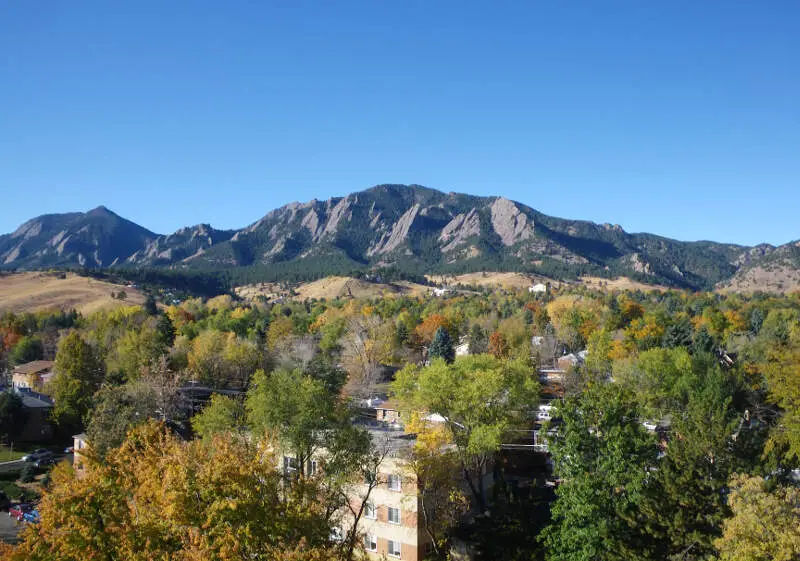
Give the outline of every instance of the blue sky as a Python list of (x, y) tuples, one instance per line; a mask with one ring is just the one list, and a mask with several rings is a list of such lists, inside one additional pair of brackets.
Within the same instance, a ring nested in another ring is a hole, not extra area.
[(160, 234), (203, 221), (221, 228), (243, 227), (285, 202), (342, 195), (382, 183), (417, 183), (447, 191), (507, 196), (551, 215), (621, 224), (627, 231), (648, 231), (681, 239), (783, 243), (800, 237), (797, 213), (800, 202), (800, 3), (676, 0), (490, 1), (443, 0), (293, 1), (4, 2), (0, 11), (0, 232), (10, 232), (26, 219), (42, 213), (86, 210), (102, 204)]

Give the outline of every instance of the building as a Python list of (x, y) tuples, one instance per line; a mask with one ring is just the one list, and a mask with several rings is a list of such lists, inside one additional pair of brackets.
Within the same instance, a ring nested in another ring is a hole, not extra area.
[(529, 293), (546, 293), (547, 291), (547, 287), (545, 284), (541, 283), (537, 283), (532, 285), (528, 288)]
[(463, 335), (459, 340), (458, 344), (455, 348), (455, 356), (466, 356), (470, 354), (470, 346), (469, 339)]
[(24, 388), (18, 391), (27, 414), (25, 426), (17, 440), (21, 442), (39, 442), (49, 440), (53, 434), (53, 428), (50, 418), (50, 412), (53, 406), (53, 402), (48, 396), (31, 391)]
[(444, 287), (435, 287), (432, 292), (434, 296), (438, 297), (442, 297), (446, 295), (452, 291), (448, 288)]
[(376, 420), (383, 423), (392, 424), (401, 424), (403, 417), (402, 413), (399, 409), (399, 404), (394, 400), (390, 399), (375, 406)]
[(44, 393), (46, 384), (53, 379), (54, 374), (53, 371), (54, 362), (41, 360), (31, 362), (15, 367), (12, 374), (12, 387), (16, 390), (26, 390)]
[(80, 452), (88, 447), (88, 437), (84, 432), (73, 436), (73, 466), (76, 471), (83, 471), (84, 455)]

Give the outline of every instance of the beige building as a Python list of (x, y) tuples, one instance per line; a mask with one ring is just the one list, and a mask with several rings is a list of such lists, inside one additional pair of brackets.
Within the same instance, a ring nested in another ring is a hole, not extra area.
[(28, 363), (15, 367), (12, 374), (12, 386), (15, 390), (30, 391), (34, 391), (40, 393), (44, 393), (46, 384), (52, 379), (54, 362), (41, 360)]
[[(370, 557), (377, 559), (392, 558), (407, 561), (417, 561), (424, 558), (430, 549), (431, 543), (422, 523), (416, 480), (403, 459), (390, 452), (380, 467), (378, 485), (373, 489), (365, 506), (363, 516), (359, 523), (359, 532), (362, 536), (364, 548)], [(360, 489), (355, 489), (352, 495), (359, 507), (361, 499), (368, 489), (365, 483)]]

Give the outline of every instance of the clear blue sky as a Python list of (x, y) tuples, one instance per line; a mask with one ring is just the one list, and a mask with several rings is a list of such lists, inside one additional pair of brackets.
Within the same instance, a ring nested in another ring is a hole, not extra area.
[(243, 227), (285, 202), (341, 195), (382, 183), (417, 183), (447, 191), (506, 196), (553, 215), (621, 224), (627, 231), (649, 231), (681, 239), (783, 243), (800, 237), (800, 1), (665, 0), (507, 1), (425, 0), (305, 1), (16, 1), (0, 4), (0, 232), (9, 232), (35, 214), (89, 209), (101, 204), (161, 234), (202, 221), (221, 228)]

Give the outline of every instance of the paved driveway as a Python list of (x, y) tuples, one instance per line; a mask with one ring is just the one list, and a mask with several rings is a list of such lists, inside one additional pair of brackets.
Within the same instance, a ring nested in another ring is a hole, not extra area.
[(0, 540), (10, 543), (17, 543), (17, 534), (23, 528), (26, 523), (24, 522), (17, 522), (16, 519), (8, 515), (7, 511), (0, 511)]

